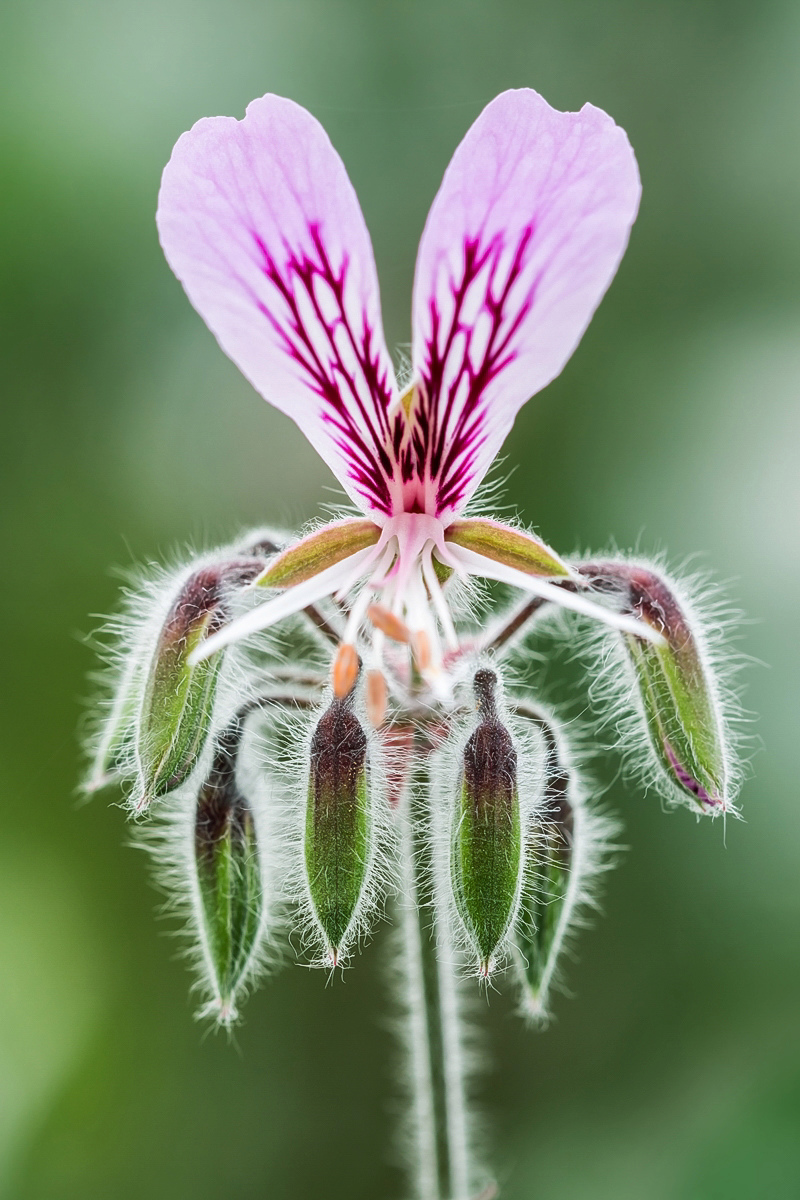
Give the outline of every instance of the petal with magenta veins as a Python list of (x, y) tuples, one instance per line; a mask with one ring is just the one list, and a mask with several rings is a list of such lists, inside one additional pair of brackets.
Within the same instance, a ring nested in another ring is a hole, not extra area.
[(595, 619), (608, 626), (660, 645), (665, 641), (662, 635), (646, 622), (613, 610), (595, 602), (584, 595), (563, 589), (555, 584), (479, 554), (474, 551), (451, 542), (447, 544), (447, 555), (451, 565), (465, 574), (487, 578), (519, 588), (541, 597), (561, 607)]
[(618, 267), (639, 205), (640, 185), (637, 164), (625, 132), (604, 112), (587, 103), (579, 113), (560, 113), (530, 88), (504, 92), (487, 106), (456, 150), (427, 219), (418, 254), (413, 294), (413, 364), (419, 392), (410, 414), (415, 427), (404, 448), (403, 475), (436, 482), (435, 515), (460, 513), (495, 458), (522, 404), (558, 375), (574, 350)]
[(375, 545), (381, 537), (381, 529), (371, 521), (355, 519), (332, 522), (310, 534), (277, 555), (255, 582), (260, 587), (284, 588), (302, 583), (358, 551)]
[(384, 514), (390, 511), (389, 407), (395, 385), (391, 360), (384, 342), (377, 277), (371, 244), (358, 201), (343, 164), (320, 124), (304, 109), (290, 100), (269, 94), (249, 104), (244, 120), (220, 117), (202, 119), (179, 138), (162, 178), (157, 218), (161, 244), (170, 265), (221, 346), (264, 398), (295, 421), (362, 511)]
[(571, 575), (570, 569), (550, 548), (534, 537), (492, 519), (476, 518), (456, 520), (449, 525), (445, 532), (445, 540), (532, 575), (567, 578)]

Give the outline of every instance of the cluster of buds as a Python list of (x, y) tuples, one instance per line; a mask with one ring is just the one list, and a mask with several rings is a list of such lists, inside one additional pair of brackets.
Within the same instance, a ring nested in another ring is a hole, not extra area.
[[(332, 967), (343, 965), (402, 872), (391, 869), (399, 842), (395, 828), (421, 777), (427, 789), (430, 847), (465, 968), (483, 979), (509, 970), (521, 985), (524, 1011), (536, 1020), (546, 1017), (558, 962), (580, 908), (592, 899), (592, 880), (607, 863), (614, 824), (592, 804), (561, 721), (519, 688), (502, 683), (506, 660), (519, 678), (549, 606), (545, 599), (461, 632), (458, 652), (451, 655), (447, 700), (439, 699), (426, 683), (425, 643), (400, 618), (374, 601), (363, 614), (364, 627), (382, 644), (381, 666), (362, 667), (370, 642), (345, 636), (353, 614), (347, 597), (312, 605), (285, 621), (280, 642), (262, 635), (252, 647), (223, 646), (205, 657), (197, 653), (211, 635), (251, 606), (265, 580), (275, 596), (293, 557), (278, 541), (257, 533), (184, 569), (157, 589), (119, 664), (117, 694), (98, 738), (89, 790), (120, 780), (127, 784), (132, 815), (159, 823), (182, 843), (168, 855), (171, 881), (188, 897), (209, 1004), (206, 1009), (227, 1025), (237, 1015), (237, 996), (255, 975), (278, 931), (297, 927), (311, 937), (313, 961)], [(664, 576), (638, 564), (617, 560), (579, 564), (563, 578), (567, 589), (576, 575), (590, 581), (595, 594), (613, 596), (616, 609), (658, 632), (658, 642), (623, 629), (605, 629), (604, 646), (617, 648), (613, 677), (623, 676), (638, 731), (630, 724), (630, 751), (639, 758), (645, 744), (651, 778), (660, 777), (670, 795), (708, 816), (732, 810), (719, 691), (696, 619)]]

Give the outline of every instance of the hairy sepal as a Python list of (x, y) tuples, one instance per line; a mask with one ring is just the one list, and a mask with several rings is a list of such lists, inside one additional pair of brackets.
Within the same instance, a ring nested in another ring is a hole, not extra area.
[(627, 611), (663, 635), (660, 645), (626, 634), (622, 635), (642, 727), (646, 732), (652, 760), (672, 800), (690, 806), (697, 814), (716, 816), (732, 810), (730, 756), (719, 683), (711, 657), (706, 650), (701, 618), (681, 596), (675, 584), (649, 565), (619, 561), (583, 563), (579, 569), (599, 589), (619, 593)]
[[(282, 770), (296, 795), (298, 779), (303, 781), (302, 821), (296, 824), (297, 865), (290, 882), (303, 925), (301, 929), (315, 966), (344, 966), (382, 908), (386, 891), (394, 887), (394, 831), (388, 814), (387, 779), (399, 764), (394, 764), (395, 753), (369, 725), (361, 678), (353, 690), (344, 700), (328, 694), (324, 707), (315, 714), (304, 738), (298, 728), (293, 736), (295, 746), (304, 746), (302, 766), (286, 765)], [(296, 719), (288, 717), (287, 730), (296, 726)]]
[(454, 520), (445, 531), (445, 540), (529, 575), (551, 578), (569, 578), (572, 572), (556, 553), (537, 538), (502, 523), (486, 518), (473, 518)]
[(540, 778), (542, 790), (541, 803), (529, 809), (523, 892), (514, 931), (514, 966), (520, 990), (522, 1014), (535, 1025), (545, 1025), (550, 1018), (552, 989), (560, 982), (561, 963), (578, 929), (585, 924), (587, 915), (597, 904), (597, 876), (614, 866), (618, 823), (589, 802), (587, 782), (560, 723), (549, 710), (523, 703), (517, 710), (523, 723), (533, 732), (543, 767)]
[(236, 722), (218, 738), (212, 766), (198, 793), (194, 823), (194, 859), (205, 950), (213, 994), (212, 1007), (220, 1024), (229, 1025), (237, 1016), (237, 993), (246, 978), (257, 948), (263, 913), (263, 900), (260, 859), (253, 811), (237, 782), (237, 761), (242, 732), (240, 723)]
[(513, 921), (518, 903), (522, 878), (523, 849), (517, 765), (517, 751), (512, 737), (499, 715), (495, 699), (496, 675), (486, 667), (476, 671), (474, 682), (479, 718), (463, 749), (458, 799), (455, 807), (451, 847), (451, 877), (455, 906), (478, 963), (480, 975), (488, 976), (495, 967), (498, 952)]
[(204, 565), (190, 573), (173, 597), (157, 637), (146, 674), (137, 730), (136, 751), (140, 788), (133, 804), (139, 813), (181, 784), (189, 775), (200, 757), (211, 731), (214, 705), (222, 659), (220, 652), (191, 666), (189, 660), (192, 652), (225, 623), (229, 614), (229, 593), (235, 585), (250, 582), (262, 567), (260, 559), (236, 559)]
[(377, 544), (381, 535), (381, 529), (371, 521), (364, 519), (349, 519), (331, 523), (303, 538), (298, 542), (279, 553), (256, 580), (257, 587), (286, 588), (304, 582), (358, 552)]

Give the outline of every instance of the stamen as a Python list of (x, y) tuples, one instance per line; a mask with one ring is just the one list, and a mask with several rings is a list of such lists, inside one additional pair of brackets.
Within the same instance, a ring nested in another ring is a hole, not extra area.
[(440, 584), (432, 565), (432, 545), (428, 544), (423, 555), (422, 564), (423, 577), (429, 593), (443, 632), (449, 650), (458, 650), (459, 643), (450, 612)]
[(427, 633), (423, 630), (419, 630), (413, 633), (411, 640), (411, 646), (417, 668), (421, 673), (427, 671), (431, 665), (431, 650), (430, 639)]
[(355, 646), (344, 641), (339, 647), (333, 663), (332, 674), (332, 683), (334, 695), (337, 699), (343, 699), (350, 694), (357, 680), (359, 669), (359, 659)]
[(378, 603), (372, 603), (367, 610), (367, 616), (375, 627), (396, 642), (407, 644), (411, 638), (411, 633), (405, 622), (383, 605)]
[(366, 679), (366, 709), (368, 718), (372, 726), (377, 729), (383, 725), (386, 716), (388, 693), (386, 679), (380, 670), (372, 669), (367, 672)]

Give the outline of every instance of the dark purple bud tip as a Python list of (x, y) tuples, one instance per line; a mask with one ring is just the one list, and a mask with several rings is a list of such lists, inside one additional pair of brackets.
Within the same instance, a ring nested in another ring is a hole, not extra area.
[(483, 719), (496, 718), (496, 704), (495, 697), (497, 681), (497, 676), (493, 671), (487, 668), (481, 668), (475, 674), (473, 680), (473, 688), (480, 715)]
[(675, 752), (669, 741), (665, 737), (664, 744), (664, 751), (678, 781), (685, 790), (695, 796), (698, 802), (705, 811), (712, 813), (724, 810), (725, 804), (723, 798), (717, 794), (712, 794), (696, 779), (686, 769)]
[(712, 814), (726, 811), (726, 760), (723, 728), (710, 667), (701, 653), (699, 635), (668, 581), (648, 568), (622, 562), (584, 564), (580, 569), (599, 590), (614, 591), (623, 598), (624, 609), (661, 633), (666, 641), (659, 646), (627, 633), (624, 640), (635, 675), (647, 731), (658, 764), (681, 797), (702, 813)]

